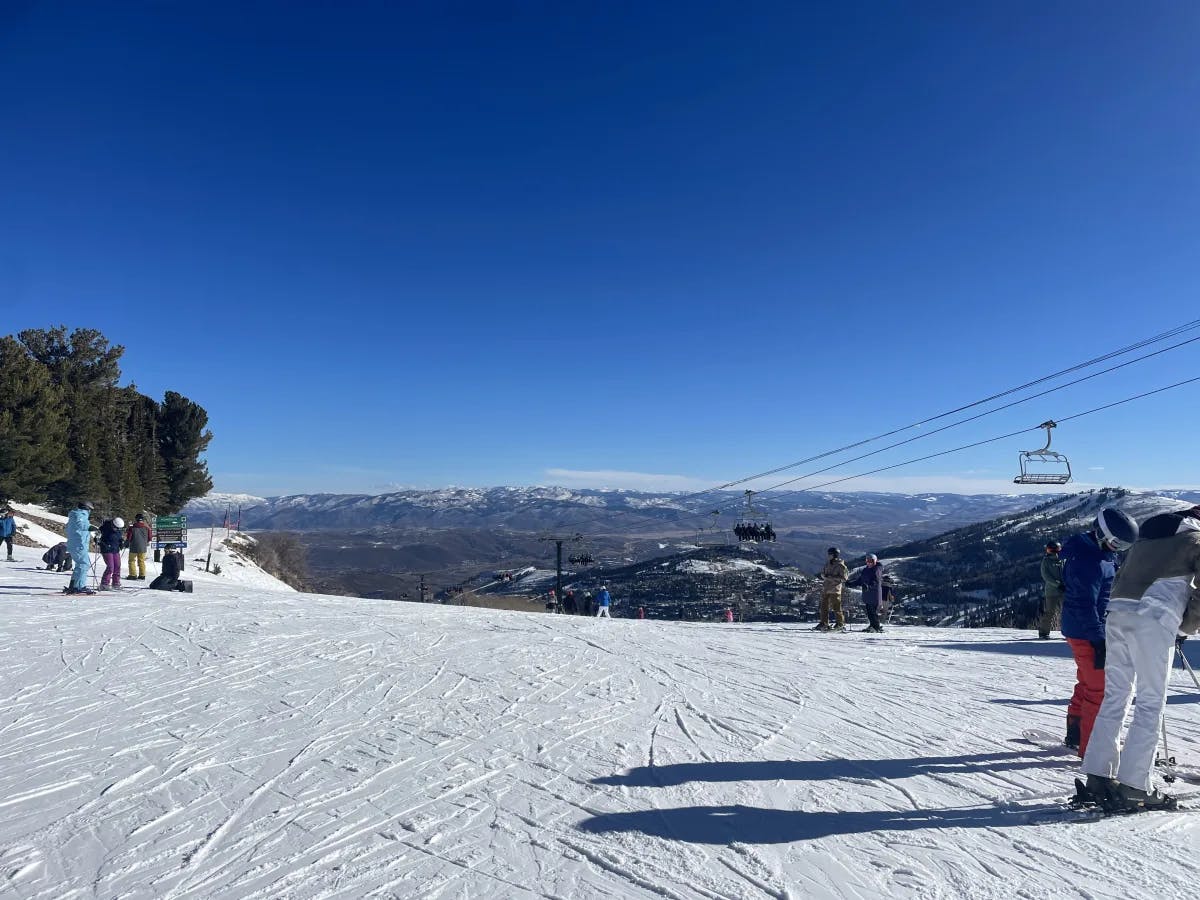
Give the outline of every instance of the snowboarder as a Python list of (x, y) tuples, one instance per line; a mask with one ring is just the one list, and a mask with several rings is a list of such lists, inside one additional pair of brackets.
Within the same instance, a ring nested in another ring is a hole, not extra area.
[(7, 561), (11, 562), (16, 561), (13, 555), (14, 536), (16, 532), (15, 520), (11, 509), (7, 508), (0, 508), (0, 543), (7, 543)]
[(55, 569), (59, 572), (70, 571), (72, 567), (72, 559), (67, 547), (65, 540), (53, 546), (43, 554), (42, 560), (46, 565), (47, 572)]
[(1104, 618), (1117, 566), (1118, 552), (1128, 549), (1138, 537), (1138, 526), (1128, 515), (1114, 508), (1102, 508), (1096, 516), (1091, 530), (1079, 533), (1069, 538), (1062, 548), (1064, 593), (1061, 631), (1071, 648), (1076, 666), (1076, 683), (1067, 711), (1066, 746), (1077, 749), (1080, 757), (1085, 755), (1090, 734), (1104, 695), (1105, 637)]
[(180, 580), (180, 575), (184, 569), (184, 559), (181, 553), (176, 551), (174, 543), (167, 543), (161, 564), (161, 574), (154, 579), (147, 588), (155, 590), (191, 592), (192, 582)]
[(134, 523), (125, 530), (125, 543), (128, 548), (128, 580), (146, 580), (146, 553), (152, 538), (152, 531), (143, 514), (139, 513), (135, 517)]
[(846, 582), (849, 586), (861, 588), (863, 604), (870, 624), (864, 631), (868, 632), (883, 633), (878, 614), (883, 595), (884, 568), (875, 554), (870, 553), (866, 555), (864, 567), (853, 580)]
[(1039, 638), (1044, 640), (1050, 638), (1050, 633), (1058, 623), (1062, 608), (1064, 593), (1063, 573), (1064, 561), (1058, 556), (1063, 546), (1056, 540), (1051, 540), (1045, 546), (1045, 554), (1041, 564), (1040, 571), (1044, 586), (1044, 595), (1039, 624)]
[(610, 613), (610, 609), (611, 597), (606, 585), (602, 585), (596, 597), (596, 602), (597, 606), (596, 613), (596, 618), (611, 618)]
[[(1184, 635), (1200, 630), (1200, 506), (1185, 510), (1159, 514), (1145, 521), (1113, 585), (1106, 623), (1105, 693), (1083, 759), (1087, 794), (1109, 808), (1130, 810), (1169, 806), (1172, 801), (1152, 786), (1151, 775), (1166, 698), (1167, 683), (1174, 656), (1177, 633)], [(1137, 700), (1122, 750), (1119, 736), (1136, 686)]]
[(816, 630), (827, 631), (830, 627), (829, 618), (831, 611), (835, 617), (837, 630), (844, 630), (845, 620), (842, 608), (842, 599), (843, 587), (849, 577), (849, 570), (837, 547), (828, 547), (828, 560), (820, 572), (823, 582), (819, 610), (819, 623)]
[(92, 593), (87, 587), (86, 580), (91, 564), (89, 545), (92, 531), (97, 530), (89, 523), (89, 516), (93, 506), (89, 501), (80, 501), (68, 516), (66, 528), (67, 548), (74, 563), (74, 567), (69, 585), (64, 593), (73, 594)]

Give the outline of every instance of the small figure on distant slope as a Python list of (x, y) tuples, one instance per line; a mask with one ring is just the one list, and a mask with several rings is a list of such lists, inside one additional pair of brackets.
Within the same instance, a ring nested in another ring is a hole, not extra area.
[(596, 596), (596, 602), (597, 606), (596, 615), (597, 618), (611, 618), (610, 613), (611, 596), (606, 585), (602, 585)]
[(1041, 562), (1040, 572), (1044, 585), (1044, 594), (1039, 625), (1039, 639), (1049, 639), (1051, 631), (1059, 625), (1065, 589), (1063, 578), (1064, 563), (1059, 554), (1063, 546), (1056, 540), (1050, 540), (1045, 547), (1045, 555)]
[(16, 530), (15, 520), (11, 509), (3, 506), (0, 510), (0, 543), (7, 543), (7, 561), (11, 562), (16, 561), (13, 555), (14, 537)]
[(1104, 622), (1111, 589), (1117, 571), (1118, 553), (1131, 547), (1138, 535), (1138, 526), (1128, 515), (1114, 508), (1101, 508), (1091, 530), (1077, 534), (1068, 539), (1062, 549), (1064, 593), (1061, 630), (1071, 648), (1076, 664), (1076, 683), (1067, 711), (1067, 734), (1064, 744), (1077, 748), (1081, 757), (1085, 754), (1090, 734), (1104, 696), (1106, 648)]

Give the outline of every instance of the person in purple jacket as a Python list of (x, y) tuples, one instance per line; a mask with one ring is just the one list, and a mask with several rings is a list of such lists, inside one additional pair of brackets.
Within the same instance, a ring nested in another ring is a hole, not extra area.
[(883, 598), (884, 576), (884, 568), (874, 553), (868, 553), (865, 559), (865, 565), (854, 578), (847, 582), (848, 586), (861, 588), (863, 605), (870, 624), (864, 631), (882, 633), (879, 615), (880, 604)]

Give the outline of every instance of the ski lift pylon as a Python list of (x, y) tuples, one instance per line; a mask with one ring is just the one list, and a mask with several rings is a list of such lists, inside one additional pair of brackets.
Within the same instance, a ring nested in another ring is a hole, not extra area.
[(1052, 420), (1048, 420), (1037, 427), (1045, 428), (1047, 437), (1045, 445), (1038, 450), (1020, 451), (1019, 456), (1020, 474), (1013, 479), (1014, 484), (1031, 485), (1057, 485), (1069, 483), (1072, 476), (1070, 464), (1066, 456), (1050, 449), (1053, 428), (1057, 427), (1057, 423)]

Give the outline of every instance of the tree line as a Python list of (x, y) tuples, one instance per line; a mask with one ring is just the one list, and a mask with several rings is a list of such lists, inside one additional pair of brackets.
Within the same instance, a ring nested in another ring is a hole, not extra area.
[(49, 504), (63, 512), (82, 500), (91, 501), (99, 511), (130, 514), (142, 510), (163, 514), (177, 512), (191, 499), (207, 494), (213, 483), (201, 457), (212, 438), (205, 409), (177, 392), (167, 390), (161, 403), (139, 392), (134, 385), (119, 386), (122, 346), (112, 346), (98, 330), (58, 328), (32, 329), (0, 338), (0, 499)]

